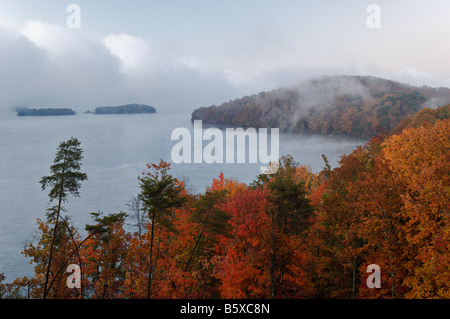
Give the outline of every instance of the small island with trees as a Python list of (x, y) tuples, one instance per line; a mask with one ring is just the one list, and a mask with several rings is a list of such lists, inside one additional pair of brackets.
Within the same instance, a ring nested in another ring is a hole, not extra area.
[(89, 111), (85, 112), (88, 114), (102, 114), (100, 115), (107, 114), (131, 114), (152, 113), (156, 113), (156, 109), (153, 107), (148, 105), (142, 104), (132, 103), (134, 104), (130, 104), (119, 106), (103, 106), (95, 108), (95, 112)]
[(34, 109), (22, 108), (18, 108), (17, 110), (16, 108), (17, 114), (17, 116), (55, 116), (72, 115), (76, 115), (76, 113), (74, 110), (67, 108), (46, 108)]

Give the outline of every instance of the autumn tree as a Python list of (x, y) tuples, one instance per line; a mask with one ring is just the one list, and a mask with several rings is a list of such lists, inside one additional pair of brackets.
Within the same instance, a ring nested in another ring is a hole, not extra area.
[(16, 283), (3, 283), (3, 282), (6, 278), (4, 274), (0, 272), (0, 299), (19, 299), (24, 297), (20, 292)]
[(408, 272), (407, 265), (409, 260), (414, 254), (405, 240), (403, 224), (407, 221), (401, 213), (402, 205), (401, 197), (404, 192), (404, 188), (401, 182), (392, 172), (384, 161), (379, 142), (372, 141), (366, 155), (366, 169), (360, 172), (358, 177), (357, 188), (351, 189), (355, 194), (353, 206), (359, 215), (358, 236), (363, 239), (364, 243), (360, 250), (363, 260), (360, 266), (359, 272), (364, 275), (369, 264), (377, 264), (383, 270), (383, 277), (381, 289), (369, 289), (366, 284), (366, 275), (361, 277), (361, 284), (358, 297), (363, 298), (402, 298), (407, 290), (404, 284), (404, 279)]
[(269, 266), (270, 254), (268, 247), (270, 243), (270, 226), (266, 208), (266, 191), (262, 189), (245, 189), (236, 192), (234, 196), (221, 205), (222, 209), (230, 215), (230, 236), (219, 236), (220, 244), (216, 255), (213, 259), (214, 269), (214, 275), (221, 281), (220, 292), (222, 298), (270, 298), (270, 270)]
[(40, 236), (36, 242), (32, 241), (27, 245), (22, 253), (27, 257), (31, 259), (30, 263), (34, 263), (34, 275), (32, 278), (22, 277), (14, 281), (15, 286), (28, 290), (27, 295), (31, 298), (41, 298), (45, 287), (47, 273), (49, 253), (52, 246), (54, 250), (53, 259), (51, 270), (51, 276), (47, 286), (47, 298), (53, 298), (57, 299), (68, 298), (75, 298), (79, 297), (79, 291), (67, 289), (65, 272), (68, 264), (79, 264), (80, 260), (75, 247), (81, 240), (77, 230), (70, 222), (70, 217), (61, 218), (61, 221), (58, 223), (56, 233), (52, 228), (55, 224), (51, 221), (37, 219), (38, 229)]
[(402, 198), (403, 203), (402, 214), (405, 221), (403, 227), (406, 240), (416, 254), (411, 256), (408, 265), (411, 273), (409, 277), (405, 279), (405, 284), (410, 287), (411, 291), (407, 293), (407, 297), (418, 298), (448, 298), (450, 289), (449, 283), (450, 273), (448, 269), (450, 248), (450, 238), (449, 234), (450, 226), (449, 216), (450, 198), (449, 194), (450, 180), (450, 119), (437, 120), (431, 125), (425, 125), (407, 129), (400, 134), (393, 136), (386, 140), (383, 151), (386, 162), (392, 172), (393, 177), (401, 181), (405, 188)]

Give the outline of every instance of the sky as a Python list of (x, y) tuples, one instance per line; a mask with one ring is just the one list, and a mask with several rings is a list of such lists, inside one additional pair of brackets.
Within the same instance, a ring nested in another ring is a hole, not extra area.
[[(71, 107), (79, 112), (93, 109), (98, 106), (142, 103), (154, 106), (160, 112), (191, 111), (200, 106), (218, 105), (229, 100), (264, 91), (297, 84), (312, 78), (334, 75), (372, 75), (419, 86), (450, 87), (450, 0), (398, 0), (394, 1), (328, 0), (315, 1), (287, 0), (169, 0), (165, 1), (83, 0), (0, 0), (0, 110), (12, 110), (17, 107)], [(74, 11), (66, 11), (71, 3), (79, 6), (79, 28), (70, 28)], [(369, 28), (367, 20), (373, 21), (374, 11), (367, 10), (372, 3), (380, 9), (376, 28)]]

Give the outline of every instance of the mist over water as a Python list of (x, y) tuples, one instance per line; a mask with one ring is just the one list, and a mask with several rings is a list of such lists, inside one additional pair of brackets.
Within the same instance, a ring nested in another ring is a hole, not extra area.
[[(33, 265), (21, 253), (24, 243), (29, 240), (37, 227), (36, 218), (44, 219), (46, 210), (49, 205), (48, 190), (42, 191), (39, 181), (42, 176), (48, 175), (59, 143), (73, 136), (79, 139), (83, 150), (82, 171), (87, 173), (89, 179), (82, 183), (79, 198), (69, 197), (64, 215), (69, 215), (81, 234), (85, 234), (84, 227), (87, 223), (92, 223), (90, 213), (100, 211), (106, 214), (129, 210), (126, 203), (140, 192), (138, 178), (146, 168), (145, 163), (157, 163), (162, 159), (171, 163), (171, 149), (178, 141), (171, 141), (171, 133), (175, 128), (184, 127), (193, 132), (193, 125), (190, 120), (190, 113), (165, 113), (130, 115), (107, 115), (79, 114), (75, 116), (41, 117), (17, 117), (15, 113), (6, 111), (0, 114), (0, 273), (6, 274), (6, 282), (11, 282), (17, 277), (33, 275)], [(319, 171), (325, 166), (320, 154), (326, 155), (332, 167), (336, 166), (341, 155), (350, 153), (356, 146), (364, 144), (365, 140), (344, 137), (291, 134), (280, 134), (280, 156), (290, 154), (301, 164), (310, 166), (315, 173)], [(177, 164), (172, 163), (172, 175), (179, 178), (185, 178), (191, 187), (198, 192), (203, 192), (222, 171), (226, 178), (234, 178), (246, 183), (251, 183), (259, 173), (262, 163), (250, 164), (209, 164), (205, 163)], [(209, 142), (203, 141), (203, 147)]]

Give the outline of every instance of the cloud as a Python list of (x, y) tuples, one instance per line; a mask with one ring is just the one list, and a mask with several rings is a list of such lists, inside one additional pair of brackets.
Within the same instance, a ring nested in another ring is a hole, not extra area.
[(205, 62), (197, 58), (191, 57), (179, 57), (175, 59), (174, 58), (173, 65), (175, 68), (188, 68), (202, 73), (206, 73), (208, 71), (208, 67)]
[(152, 57), (151, 56), (151, 47), (150, 43), (139, 37), (123, 33), (119, 34), (111, 34), (104, 38), (103, 42), (111, 54), (120, 60), (121, 70), (125, 73), (134, 72), (144, 67)]
[(450, 79), (447, 79), (430, 74), (430, 73), (419, 70), (411, 66), (409, 66), (400, 69), (392, 73), (392, 77), (396, 79), (401, 82), (405, 82), (406, 81), (411, 84), (419, 86), (425, 85), (438, 87), (441, 86), (450, 86)]
[(100, 105), (117, 105), (125, 103), (139, 102), (154, 105), (157, 109), (168, 108), (184, 109), (188, 111), (202, 105), (218, 103), (237, 94), (234, 88), (219, 69), (215, 69), (197, 58), (186, 56), (174, 57), (159, 49), (152, 46), (150, 41), (134, 35), (124, 33), (110, 34), (98, 41), (83, 36), (75, 30), (41, 21), (29, 21), (21, 28), (17, 30), (0, 27), (0, 70), (0, 92), (0, 108), (31, 107), (70, 107), (78, 111), (84, 111)]
[(0, 101), (2, 109), (9, 109), (17, 107), (71, 107), (79, 111), (84, 110), (88, 107), (105, 101), (111, 96), (117, 96), (121, 83), (116, 61), (104, 46), (79, 35), (70, 29), (47, 23), (29, 20), (21, 30), (0, 28), (0, 45), (2, 49), (0, 53), (0, 88), (1, 94)]
[(51, 54), (58, 55), (79, 50), (79, 43), (73, 35), (69, 35), (68, 29), (65, 29), (59, 26), (43, 22), (35, 21), (28, 21), (25, 26), (20, 32), (31, 42), (35, 44), (38, 48), (46, 51)]
[(0, 46), (3, 50), (0, 50), (0, 107), (4, 108), (10, 106), (19, 96), (25, 92), (33, 91), (35, 84), (35, 74), (42, 73), (42, 66), (45, 62), (45, 54), (25, 38), (13, 30), (0, 27)]
[[(375, 63), (367, 66), (355, 58), (353, 65), (332, 64), (329, 55), (321, 64), (313, 63), (314, 55), (306, 56), (313, 48), (301, 55), (290, 37), (282, 37), (283, 32), (278, 29), (270, 32), (262, 25), (253, 32), (248, 32), (219, 43), (202, 43), (202, 49), (176, 46), (173, 42), (164, 43), (135, 34), (121, 32), (107, 34), (97, 39), (85, 36), (78, 30), (41, 21), (31, 20), (20, 26), (0, 26), (0, 109), (16, 107), (70, 107), (79, 112), (101, 105), (116, 105), (135, 102), (153, 105), (159, 110), (183, 110), (188, 112), (200, 106), (219, 104), (232, 99), (285, 86), (291, 86), (310, 79), (326, 75), (373, 75), (415, 85), (450, 86), (449, 80), (413, 67), (405, 67), (399, 70), (383, 69)], [(302, 59), (293, 59), (298, 54)]]

